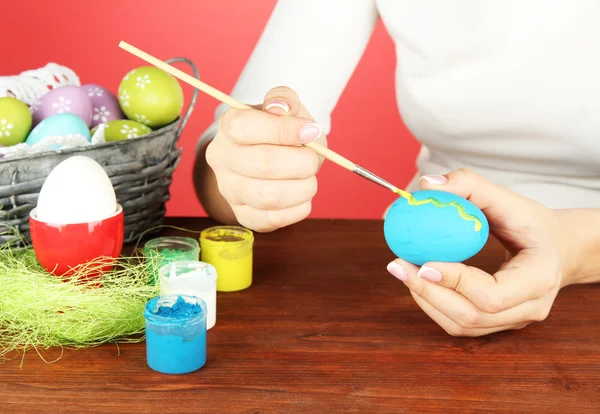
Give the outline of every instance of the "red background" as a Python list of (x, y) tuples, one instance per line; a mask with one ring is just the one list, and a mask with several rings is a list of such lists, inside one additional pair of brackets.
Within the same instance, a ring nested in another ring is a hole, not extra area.
[[(229, 93), (258, 39), (276, 0), (241, 1), (229, 0), (136, 0), (105, 0), (97, 2), (74, 0), (51, 1), (11, 1), (0, 28), (0, 75), (12, 75), (53, 62), (69, 67), (77, 73), (83, 83), (99, 83), (115, 92), (122, 77), (132, 68), (147, 64), (117, 47), (119, 40), (123, 40), (163, 60), (176, 56), (188, 57), (199, 67), (201, 79), (220, 90)], [(403, 125), (396, 106), (393, 80), (395, 64), (394, 45), (380, 22), (364, 55), (334, 112), (329, 143), (330, 148), (399, 186), (405, 186), (414, 173), (418, 145)], [(314, 201), (312, 217), (343, 218), (379, 218), (394, 195), (327, 161), (319, 175), (319, 192)], [(184, 148), (183, 159), (175, 173), (171, 189), (172, 197), (168, 204), (168, 216), (197, 216), (205, 214), (194, 193), (191, 175), (196, 140), (212, 120), (217, 101), (200, 93), (191, 119), (179, 142)], [(184, 92), (188, 101), (193, 89), (184, 84)]]

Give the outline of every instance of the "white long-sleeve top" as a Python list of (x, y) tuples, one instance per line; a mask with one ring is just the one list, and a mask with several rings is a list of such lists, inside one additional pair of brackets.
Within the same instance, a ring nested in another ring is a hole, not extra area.
[[(382, 19), (395, 44), (397, 59), (395, 84), (398, 108), (405, 124), (422, 145), (417, 161), (418, 174), (442, 174), (461, 167), (472, 168), (485, 177), (553, 208), (600, 207), (600, 0), (281, 0), (277, 4), (264, 31), (231, 94), (241, 102), (260, 103), (271, 87), (286, 85), (295, 90), (311, 114), (329, 133), (330, 115), (362, 55), (378, 19)], [(219, 105), (214, 122), (200, 138), (202, 143), (214, 136), (218, 118), (228, 107)], [(407, 190), (419, 189), (416, 177)]]

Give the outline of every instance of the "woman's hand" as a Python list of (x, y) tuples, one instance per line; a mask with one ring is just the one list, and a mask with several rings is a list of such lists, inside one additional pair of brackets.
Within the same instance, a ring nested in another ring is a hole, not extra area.
[(497, 272), (491, 275), (477, 268), (458, 263), (426, 262), (421, 268), (398, 259), (388, 265), (388, 270), (397, 278), (405, 283), (418, 305), (449, 334), (455, 336), (480, 336), (503, 330), (520, 329), (536, 321), (542, 321), (547, 317), (558, 293), (576, 264), (569, 244), (577, 239), (569, 234), (569, 227), (560, 220), (558, 212), (484, 179), (470, 170), (457, 170), (445, 176), (427, 176), (421, 178), (421, 188), (447, 191), (468, 199), (483, 211), (489, 221), (491, 233), (507, 248), (506, 260)]
[(206, 160), (214, 172), (220, 193), (230, 205), (239, 224), (259, 232), (269, 232), (302, 220), (311, 212), (311, 201), (317, 190), (316, 176), (322, 161), (314, 151), (300, 145), (313, 140), (324, 140), (321, 127), (315, 123), (292, 90), (283, 86), (267, 92), (261, 110), (250, 109), (246, 110), (230, 109), (220, 118), (218, 132), (206, 150)]

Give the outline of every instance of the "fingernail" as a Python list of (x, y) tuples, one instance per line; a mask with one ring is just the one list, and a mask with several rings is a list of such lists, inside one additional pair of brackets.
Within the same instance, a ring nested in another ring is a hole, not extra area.
[(311, 141), (319, 137), (322, 133), (322, 129), (320, 125), (316, 123), (306, 123), (300, 130), (300, 140), (306, 142)]
[(408, 281), (408, 273), (406, 269), (401, 265), (394, 261), (393, 261), (388, 264), (387, 269), (390, 273), (398, 279), (404, 282)]
[(421, 177), (421, 178), (432, 184), (438, 185), (443, 184), (444, 184), (448, 181), (447, 178), (441, 175), (425, 175)]
[(426, 266), (422, 266), (418, 272), (417, 275), (423, 279), (433, 282), (438, 282), (442, 281), (442, 274), (437, 269), (430, 267)]
[(271, 113), (276, 114), (281, 114), (289, 112), (290, 109), (289, 106), (284, 100), (280, 99), (276, 99), (271, 102), (265, 106), (265, 110)]

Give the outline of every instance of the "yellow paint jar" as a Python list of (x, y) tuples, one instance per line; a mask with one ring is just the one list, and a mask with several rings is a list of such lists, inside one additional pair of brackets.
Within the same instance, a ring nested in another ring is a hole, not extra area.
[(206, 229), (200, 233), (201, 261), (213, 265), (217, 272), (217, 291), (224, 292), (229, 292), (242, 290), (248, 288), (252, 283), (253, 255), (253, 247), (254, 237), (252, 231), (238, 226), (219, 226)]

